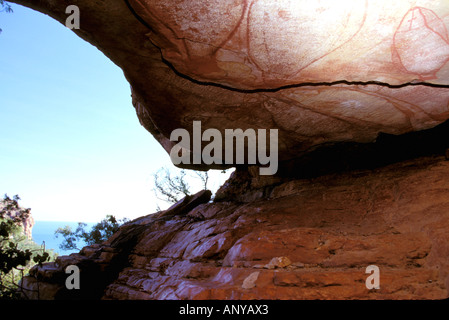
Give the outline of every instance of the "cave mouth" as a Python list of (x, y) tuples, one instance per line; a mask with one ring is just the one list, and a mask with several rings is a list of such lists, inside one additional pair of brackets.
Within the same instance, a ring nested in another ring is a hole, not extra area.
[(433, 128), (425, 130), (412, 132), (400, 135), (396, 135), (380, 133), (375, 142), (369, 143), (344, 142), (340, 143), (325, 145), (319, 147), (307, 154), (299, 158), (279, 163), (278, 175), (282, 177), (301, 178), (310, 178), (322, 175), (355, 170), (370, 170), (396, 163), (423, 157), (437, 157), (446, 156), (447, 161), (449, 158), (448, 151), (449, 147), (449, 120)]

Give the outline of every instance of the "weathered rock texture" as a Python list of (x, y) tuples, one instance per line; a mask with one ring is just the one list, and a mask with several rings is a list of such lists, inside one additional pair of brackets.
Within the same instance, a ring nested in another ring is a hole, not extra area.
[(211, 81), (237, 88), (253, 89), (279, 88), (289, 85), (307, 82), (333, 82), (341, 80), (358, 81), (377, 81), (392, 84), (401, 84), (417, 80), (429, 80), (433, 83), (448, 84), (449, 37), (447, 31), (447, 16), (449, 8), (443, 1), (401, 1), (397, 3), (364, 0), (355, 2), (341, 1), (326, 1), (312, 2), (304, 0), (255, 0), (209, 1), (132, 0), (128, 1), (135, 10), (152, 29), (148, 36), (152, 43), (161, 48), (164, 57), (182, 73), (203, 81)]
[[(81, 29), (73, 31), (99, 49), (123, 70), (132, 87), (133, 103), (141, 123), (169, 153), (174, 143), (169, 137), (174, 129), (183, 128), (192, 131), (192, 121), (201, 121), (202, 129), (264, 129), (279, 129), (279, 175), (259, 178), (253, 168), (240, 168), (210, 203), (207, 191), (187, 199), (168, 210), (129, 223), (104, 244), (85, 248), (78, 254), (58, 258), (57, 263), (36, 267), (23, 282), (25, 288), (41, 290), (28, 293), (33, 298), (175, 299), (425, 299), (446, 298), (448, 293), (449, 165), (442, 157), (447, 146), (447, 123), (429, 135), (423, 131), (440, 125), (449, 119), (449, 2), (424, 0), (305, 1), (301, 0), (232, 0), (228, 1), (182, 0), (13, 0), (52, 16), (64, 24), (67, 5), (77, 5), (81, 11)], [(65, 266), (75, 264), (81, 268), (82, 290), (64, 290)], [(367, 290), (365, 267), (376, 264), (382, 273), (380, 290)], [(384, 168), (356, 171), (372, 161), (379, 165), (436, 152), (440, 156), (393, 164)], [(215, 165), (183, 165), (199, 169), (209, 169)]]
[[(205, 192), (181, 202), (169, 210), (137, 219), (123, 226), (120, 231), (103, 244), (84, 248), (80, 253), (58, 258), (56, 263), (33, 268), (31, 276), (24, 279), (24, 286), (29, 289), (40, 288), (40, 298), (155, 299), (440, 299), (448, 297), (449, 281), (449, 196), (449, 162), (440, 156), (404, 162), (373, 170), (361, 170), (306, 179), (278, 179), (256, 176), (257, 170), (237, 171), (218, 193), (220, 201), (208, 202), (208, 196)], [(64, 283), (66, 276), (63, 269), (70, 264), (78, 264), (81, 270), (81, 290), (65, 290)], [(365, 268), (374, 264), (380, 268), (380, 289), (367, 290)], [(241, 186), (239, 179), (248, 181), (246, 193), (241, 193), (240, 202), (226, 196)]]
[[(430, 128), (449, 119), (449, 63), (449, 4), (445, 1), (415, 0), (393, 1), (386, 0), (344, 1), (288, 1), (243, 0), (223, 1), (185, 0), (119, 0), (101, 1), (79, 0), (14, 0), (48, 14), (64, 24), (68, 16), (64, 11), (68, 5), (77, 5), (81, 12), (81, 30), (73, 30), (102, 51), (123, 70), (132, 87), (135, 108), (142, 124), (169, 152), (174, 143), (168, 140), (172, 131), (180, 127), (192, 131), (193, 120), (202, 120), (202, 129), (215, 128), (224, 133), (224, 129), (279, 129), (279, 160), (291, 160), (302, 156), (318, 146), (343, 142), (373, 142), (379, 133), (398, 134)], [(193, 165), (205, 169), (214, 165)]]
[(0, 200), (0, 211), (5, 210), (6, 215), (4, 215), (4, 218), (11, 219), (17, 222), (23, 229), (23, 233), (28, 239), (32, 239), (32, 229), (35, 223), (34, 219), (29, 208), (24, 208), (19, 205), (15, 200), (10, 202), (4, 200)]

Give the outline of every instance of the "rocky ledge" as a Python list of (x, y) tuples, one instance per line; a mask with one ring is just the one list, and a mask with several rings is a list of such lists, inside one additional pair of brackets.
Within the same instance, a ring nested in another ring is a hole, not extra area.
[[(237, 170), (211, 202), (208, 190), (186, 198), (167, 210), (140, 218), (123, 225), (117, 233), (103, 244), (85, 247), (79, 253), (60, 257), (56, 262), (34, 267), (22, 283), (31, 299), (250, 299), (442, 299), (448, 297), (449, 279), (449, 197), (449, 162), (442, 157), (433, 156), (402, 162), (371, 170), (359, 170), (304, 179), (293, 179), (257, 176), (257, 170)], [(81, 284), (79, 290), (68, 290), (64, 284), (68, 276), (64, 269), (69, 265), (79, 266)], [(369, 275), (365, 272), (369, 265), (378, 265), (380, 274), (380, 289), (368, 289), (365, 282)]]

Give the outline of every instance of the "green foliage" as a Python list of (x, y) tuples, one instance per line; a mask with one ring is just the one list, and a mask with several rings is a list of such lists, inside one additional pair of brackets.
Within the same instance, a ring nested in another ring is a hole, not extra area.
[(166, 202), (171, 203), (175, 203), (177, 202), (186, 196), (190, 195), (189, 186), (186, 180), (186, 174), (185, 170), (180, 170), (179, 174), (173, 177), (169, 169), (165, 168), (161, 168), (153, 175), (154, 179), (154, 184), (155, 186), (154, 191), (157, 198)]
[[(167, 203), (172, 204), (176, 203), (185, 197), (191, 194), (191, 187), (188, 182), (189, 178), (199, 179), (201, 181), (202, 187), (205, 191), (208, 187), (209, 177), (208, 171), (195, 171), (190, 175), (187, 174), (185, 170), (182, 169), (173, 175), (169, 168), (163, 167), (153, 174), (154, 186), (153, 191), (157, 199), (161, 200)], [(162, 210), (158, 206), (158, 211)]]
[(3, 0), (0, 0), (0, 5), (1, 7), (0, 12), (4, 12), (3, 11), (8, 13), (12, 13), (13, 11), (10, 5), (10, 4)]
[(21, 199), (17, 195), (12, 198), (5, 195), (3, 200), (0, 201), (0, 299), (14, 299), (19, 297), (20, 293), (19, 291), (20, 287), (18, 284), (20, 280), (34, 264), (31, 261), (40, 265), (55, 258), (55, 254), (51, 252), (46, 251), (45, 248), (38, 245), (26, 237), (23, 230), (23, 223), (30, 217), (30, 209), (22, 209), (17, 202)]
[(126, 218), (118, 220), (112, 215), (107, 215), (105, 219), (98, 223), (94, 225), (89, 232), (85, 230), (87, 224), (85, 223), (79, 222), (77, 228), (73, 232), (71, 227), (67, 226), (58, 228), (55, 232), (55, 237), (63, 236), (63, 242), (59, 246), (60, 249), (65, 250), (80, 250), (77, 245), (80, 241), (88, 245), (99, 244), (103, 242), (113, 235), (119, 228), (122, 224), (128, 221)]
[[(12, 7), (5, 1), (4, 0), (0, 0), (0, 12), (4, 12), (11, 13), (13, 12)], [(0, 27), (0, 32), (1, 34), (2, 30)]]

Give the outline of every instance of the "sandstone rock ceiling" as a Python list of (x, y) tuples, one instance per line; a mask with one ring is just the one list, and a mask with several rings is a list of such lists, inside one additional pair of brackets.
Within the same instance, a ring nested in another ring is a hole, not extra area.
[(433, 128), (449, 119), (449, 3), (445, 1), (390, 0), (338, 1), (272, 0), (121, 0), (100, 1), (78, 0), (64, 1), (44, 0), (14, 0), (19, 3), (48, 14), (64, 24), (67, 15), (64, 9), (71, 4), (79, 6), (81, 13), (81, 28), (77, 34), (96, 46), (123, 70), (132, 87), (133, 102), (142, 125), (169, 151), (174, 143), (169, 141), (170, 133), (177, 128), (191, 129), (193, 120), (201, 120), (203, 129), (279, 129), (279, 155), (281, 161), (298, 158), (319, 146), (347, 142), (374, 142), (380, 133), (396, 135)]

